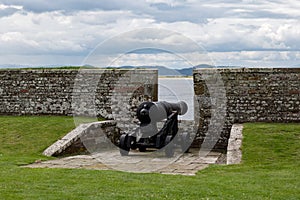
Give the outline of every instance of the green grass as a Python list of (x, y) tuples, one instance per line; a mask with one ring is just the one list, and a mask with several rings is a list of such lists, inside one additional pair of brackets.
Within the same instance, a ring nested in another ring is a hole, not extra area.
[(22, 168), (18, 165), (33, 162), (38, 159), (48, 159), (40, 154), (46, 147), (69, 131), (74, 127), (73, 119), (68, 117), (0, 117), (0, 199), (130, 199), (260, 199), (300, 199), (300, 124), (267, 124), (263, 123), (253, 124), (245, 124), (243, 147), (243, 160), (241, 165), (220, 166), (214, 165), (200, 172), (193, 177), (153, 174), (139, 174), (111, 171), (100, 171), (72, 169), (34, 169)]

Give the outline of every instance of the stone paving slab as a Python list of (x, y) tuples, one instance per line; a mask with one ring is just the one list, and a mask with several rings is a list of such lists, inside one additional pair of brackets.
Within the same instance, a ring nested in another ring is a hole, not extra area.
[(53, 160), (43, 161), (44, 162), (38, 161), (24, 167), (35, 168), (63, 168), (80, 169), (103, 170), (116, 170), (132, 172), (137, 172), (141, 173), (150, 172), (168, 174), (194, 175), (200, 170), (204, 169), (210, 165), (208, 164), (215, 164), (222, 155), (221, 153), (215, 152), (211, 152), (205, 157), (200, 158), (198, 154), (197, 149), (193, 149), (188, 153), (182, 154), (179, 152), (175, 152), (174, 158), (167, 158), (162, 155), (156, 153), (150, 152), (145, 152), (131, 151), (129, 156), (120, 156), (120, 152), (116, 150), (108, 152), (99, 153), (91, 155), (79, 155), (61, 158)]

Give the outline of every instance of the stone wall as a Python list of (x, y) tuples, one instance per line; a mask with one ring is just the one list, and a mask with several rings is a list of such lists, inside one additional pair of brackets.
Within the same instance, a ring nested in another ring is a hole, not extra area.
[[(255, 122), (300, 122), (300, 68), (250, 68), (228, 69), (214, 69), (194, 69), (195, 110), (195, 118), (199, 125), (197, 133), (197, 141), (202, 143), (209, 129), (217, 129), (217, 126), (222, 124), (222, 128), (213, 136), (218, 135), (218, 142), (215, 147), (224, 148), (227, 144), (231, 127), (233, 123)], [(212, 120), (213, 114), (216, 121)]]
[(63, 137), (50, 146), (42, 153), (47, 156), (60, 156), (69, 154), (90, 153), (94, 153), (98, 151), (103, 150), (115, 148), (114, 144), (117, 145), (120, 136), (120, 132), (118, 128), (116, 128), (116, 122), (112, 120), (106, 120), (108, 121), (94, 122), (80, 125)]
[[(0, 70), (0, 114), (5, 115), (72, 115), (72, 114), (108, 118), (106, 119), (119, 118), (118, 113), (122, 114), (117, 108), (124, 107), (128, 110), (134, 110), (138, 103), (145, 100), (157, 100), (157, 70), (121, 70), (117, 69), (113, 70), (98, 69), (92, 70), (69, 70), (57, 69), (29, 70)], [(113, 112), (112, 108), (116, 109)], [(114, 112), (116, 116), (113, 116)]]

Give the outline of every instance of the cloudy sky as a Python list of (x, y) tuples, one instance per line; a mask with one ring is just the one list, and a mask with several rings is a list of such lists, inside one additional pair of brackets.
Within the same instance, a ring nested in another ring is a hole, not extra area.
[(34, 65), (66, 65), (97, 64), (98, 66), (109, 65), (149, 65), (156, 64), (179, 68), (186, 67), (185, 63), (199, 64), (204, 63), (212, 63), (216, 65), (231, 66), (256, 67), (260, 66), (271, 67), (291, 67), (300, 66), (300, 1), (296, 0), (229, 0), (225, 1), (217, 0), (206, 1), (198, 0), (146, 0), (142, 1), (122, 0), (65, 0), (61, 1), (39, 0), (0, 0), (0, 65), (7, 64)]

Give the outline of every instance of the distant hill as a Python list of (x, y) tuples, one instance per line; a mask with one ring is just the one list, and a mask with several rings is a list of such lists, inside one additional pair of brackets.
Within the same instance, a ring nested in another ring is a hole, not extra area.
[(182, 75), (187, 76), (192, 76), (193, 74), (193, 69), (191, 66), (191, 68), (177, 69), (176, 69), (178, 72), (179, 73)]
[(216, 66), (205, 64), (200, 64), (193, 67), (196, 68), (212, 68), (216, 67)]
[(127, 66), (117, 67), (119, 68), (126, 69), (139, 68), (144, 69), (142, 68), (154, 69), (158, 69), (158, 75), (161, 76), (192, 76), (193, 74), (193, 69), (198, 68), (214, 68), (215, 66), (205, 64), (201, 64), (193, 67), (180, 69), (172, 69), (162, 66)]
[(162, 66), (121, 66), (123, 67), (118, 67), (116, 68), (125, 69), (135, 69), (133, 68), (142, 69), (158, 69), (158, 75), (161, 76), (181, 76), (185, 75), (181, 73), (177, 70), (179, 69), (172, 69)]

